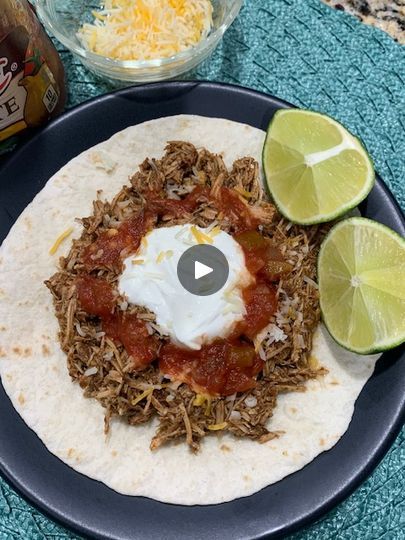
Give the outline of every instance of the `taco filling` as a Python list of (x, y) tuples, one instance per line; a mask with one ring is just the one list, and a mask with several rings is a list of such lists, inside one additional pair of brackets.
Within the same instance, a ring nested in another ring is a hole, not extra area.
[[(83, 233), (73, 244), (67, 257), (61, 258), (59, 271), (46, 282), (53, 295), (61, 346), (67, 357), (69, 375), (83, 387), (85, 396), (97, 399), (106, 408), (105, 429), (109, 431), (111, 417), (122, 417), (131, 425), (142, 424), (158, 416), (159, 424), (151, 445), (152, 450), (173, 439), (184, 439), (193, 450), (198, 449), (201, 438), (213, 431), (226, 431), (263, 442), (279, 436), (281, 432), (269, 432), (266, 425), (274, 410), (279, 392), (305, 391), (305, 382), (326, 373), (311, 360), (312, 337), (320, 316), (316, 278), (317, 252), (328, 226), (299, 227), (283, 219), (272, 204), (265, 200), (260, 183), (258, 163), (251, 157), (238, 158), (229, 171), (220, 156), (186, 142), (169, 142), (161, 160), (146, 158), (129, 182), (109, 203), (100, 197), (93, 203), (94, 215), (82, 219)], [(186, 248), (196, 244), (215, 245), (220, 239), (228, 248), (233, 285), (220, 293), (222, 303), (190, 306), (190, 326), (184, 330), (187, 315), (185, 305), (171, 305), (168, 299), (173, 292), (169, 277), (182, 242)], [(210, 326), (206, 321), (204, 308), (209, 316)], [(161, 246), (161, 250), (153, 251), (153, 246)]]

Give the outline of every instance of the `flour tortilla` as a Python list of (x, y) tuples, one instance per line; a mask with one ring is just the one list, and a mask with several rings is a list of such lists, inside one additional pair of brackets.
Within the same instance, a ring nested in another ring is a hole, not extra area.
[(53, 310), (51, 294), (42, 283), (56, 271), (59, 256), (69, 253), (71, 238), (66, 240), (53, 257), (48, 253), (57, 236), (70, 227), (75, 228), (72, 237), (79, 237), (81, 228), (74, 218), (90, 215), (97, 190), (102, 189), (106, 199), (112, 198), (146, 157), (160, 157), (168, 140), (184, 140), (222, 154), (228, 167), (238, 158), (249, 155), (260, 161), (265, 132), (227, 120), (192, 116), (177, 116), (156, 120), (128, 128), (78, 156), (56, 173), (20, 217), (0, 249), (0, 373), (3, 385), (13, 404), (28, 426), (34, 430), (51, 452), (72, 468), (124, 494), (150, 497), (160, 501), (187, 505), (220, 503), (251, 494), (298, 470), (335, 444), (348, 427), (358, 395), (373, 371), (377, 356), (361, 357), (343, 350), (333, 342), (321, 326), (316, 333), (314, 355), (329, 372), (324, 378), (307, 382), (307, 392), (281, 395), (269, 429), (286, 431), (282, 437), (264, 444), (220, 434), (206, 437), (198, 454), (192, 454), (186, 444), (169, 445), (152, 453), (149, 447), (157, 422), (133, 428), (119, 420), (113, 421), (110, 435), (106, 438), (103, 432), (104, 410), (97, 401), (84, 398), (79, 385), (72, 382), (68, 374), (65, 355), (61, 352), (57, 338), (58, 326)]

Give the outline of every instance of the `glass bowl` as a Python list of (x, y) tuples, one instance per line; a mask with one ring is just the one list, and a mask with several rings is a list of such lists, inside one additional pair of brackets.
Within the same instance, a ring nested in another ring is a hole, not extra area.
[(91, 11), (100, 7), (100, 2), (96, 0), (32, 0), (38, 15), (48, 31), (54, 35), (62, 44), (78, 57), (88, 69), (105, 78), (135, 83), (139, 83), (159, 81), (176, 77), (194, 68), (210, 55), (216, 47), (240, 11), (243, 0), (212, 0), (213, 8), (213, 26), (208, 35), (195, 46), (170, 57), (159, 59), (139, 61), (118, 61), (93, 53), (85, 48), (76, 35), (83, 23), (92, 21)]

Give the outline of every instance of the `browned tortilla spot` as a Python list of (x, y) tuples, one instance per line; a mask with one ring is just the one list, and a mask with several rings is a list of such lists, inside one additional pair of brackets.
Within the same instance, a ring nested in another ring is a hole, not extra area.
[(297, 411), (298, 410), (294, 407), (290, 407), (292, 408), (290, 409), (292, 413), (296, 413)]
[(220, 449), (224, 452), (230, 452), (232, 451), (230, 447), (228, 445), (224, 444), (223, 443), (220, 447)]
[(0, 358), (3, 358), (7, 356), (5, 355), (7, 355), (5, 350), (4, 349), (0, 347)]
[(18, 397), (18, 402), (22, 405), (24, 405), (25, 401), (24, 395), (21, 392)]
[(111, 453), (112, 456), (115, 457), (118, 455), (116, 450), (113, 450)]
[(68, 453), (67, 451), (67, 456), (68, 458), (72, 458), (75, 453), (75, 450), (73, 448), (69, 448)]
[(288, 456), (288, 452), (286, 451), (284, 451), (282, 452), (283, 456)]
[(334, 380), (329, 384), (334, 385), (339, 385), (340, 383), (338, 381)]
[(324, 446), (325, 444), (325, 440), (322, 438), (320, 438), (319, 442), (320, 446)]
[(5, 331), (8, 329), (4, 326), (0, 326), (0, 331)]
[(50, 356), (51, 352), (48, 346), (44, 344), (42, 344), (42, 351), (44, 356)]
[(32, 349), (28, 347), (23, 349), (23, 348), (19, 346), (16, 346), (12, 348), (12, 352), (17, 355), (20, 356), (24, 357), (28, 357), (32, 355)]
[(251, 477), (247, 475), (243, 475), (243, 480), (244, 478), (245, 482), (249, 482), (251, 481)]

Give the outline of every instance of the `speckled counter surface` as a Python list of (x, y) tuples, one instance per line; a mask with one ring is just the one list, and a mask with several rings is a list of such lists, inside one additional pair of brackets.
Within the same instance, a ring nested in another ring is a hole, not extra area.
[(379, 28), (387, 32), (400, 43), (405, 44), (405, 0), (322, 0), (327, 4), (332, 6), (337, 9), (346, 11), (358, 17), (363, 22)]

